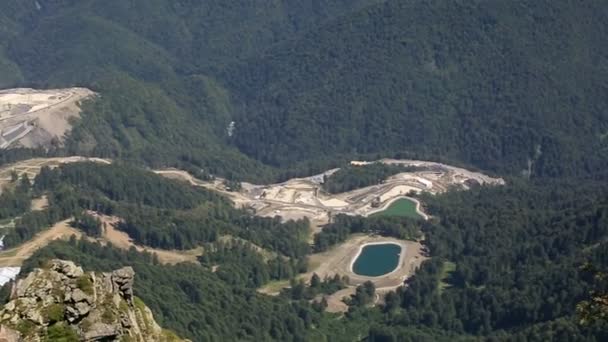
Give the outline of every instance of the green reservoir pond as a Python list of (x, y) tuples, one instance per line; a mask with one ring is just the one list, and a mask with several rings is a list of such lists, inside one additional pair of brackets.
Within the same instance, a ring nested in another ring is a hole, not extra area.
[(382, 211), (371, 215), (372, 217), (383, 216), (397, 216), (408, 217), (416, 219), (422, 219), (422, 217), (417, 213), (416, 208), (416, 203), (410, 200), (402, 198), (393, 202), (389, 207)]
[(355, 261), (352, 268), (353, 272), (358, 275), (373, 277), (380, 276), (391, 272), (396, 269), (399, 263), (401, 250), (401, 246), (391, 243), (386, 243), (382, 244), (376, 244), (364, 246), (361, 252)]

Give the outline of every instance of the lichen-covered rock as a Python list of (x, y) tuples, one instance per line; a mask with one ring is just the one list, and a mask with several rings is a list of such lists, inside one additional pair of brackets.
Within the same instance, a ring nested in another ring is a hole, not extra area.
[(87, 294), (79, 288), (75, 288), (71, 293), (69, 297), (70, 297), (71, 301), (72, 301), (76, 303), (81, 302), (92, 303), (93, 301), (93, 297)]
[(81, 267), (77, 266), (71, 261), (57, 260), (53, 260), (51, 263), (51, 269), (70, 278), (76, 278), (82, 276), (84, 273)]
[(71, 261), (52, 260), (47, 268), (34, 270), (24, 278), (16, 281), (11, 301), (4, 306), (0, 312), (0, 341), (43, 341), (48, 339), (50, 330), (54, 336), (61, 334), (76, 336), (82, 341), (118, 341), (125, 340), (142, 342), (153, 341), (176, 341), (174, 335), (167, 336), (154, 320), (151, 312), (142, 301), (134, 297), (133, 288), (135, 273), (131, 267), (126, 267), (110, 273), (95, 274), (85, 272)]
[(121, 332), (118, 326), (110, 324), (100, 323), (102, 322), (98, 322), (92, 324), (84, 334), (84, 340), (89, 341), (107, 340), (111, 338), (117, 338)]

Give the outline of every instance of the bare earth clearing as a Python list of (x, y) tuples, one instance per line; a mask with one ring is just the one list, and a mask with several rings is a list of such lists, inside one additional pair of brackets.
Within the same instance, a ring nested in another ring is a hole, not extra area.
[(166, 264), (175, 264), (183, 262), (187, 262), (198, 263), (197, 257), (202, 255), (203, 251), (202, 247), (196, 249), (184, 251), (156, 249), (135, 244), (130, 237), (126, 233), (116, 229), (115, 226), (121, 219), (117, 217), (103, 215), (93, 212), (88, 212), (93, 216), (98, 218), (102, 223), (103, 232), (102, 237), (96, 240), (103, 244), (110, 242), (115, 247), (127, 250), (133, 247), (140, 252), (147, 252), (156, 255), (161, 263)]
[(39, 198), (37, 198), (32, 200), (31, 206), (31, 210), (34, 211), (41, 211), (47, 208), (49, 203), (48, 200), (47, 196), (43, 196)]
[(68, 239), (73, 235), (80, 238), (83, 234), (78, 230), (73, 228), (69, 225), (70, 220), (66, 220), (59, 222), (49, 229), (38, 234), (31, 240), (15, 248), (0, 252), (0, 267), (16, 267), (21, 266), (23, 262), (31, 256), (38, 250), (46, 246), (52, 241), (59, 239)]
[(175, 264), (183, 262), (187, 262), (198, 263), (197, 257), (203, 254), (203, 249), (201, 248), (185, 251), (176, 251), (155, 249), (134, 244), (127, 234), (116, 229), (114, 225), (121, 219), (114, 217), (99, 215), (89, 212), (101, 220), (104, 228), (104, 232), (100, 238), (95, 238), (87, 236), (77, 229), (72, 228), (70, 225), (71, 219), (66, 220), (59, 222), (49, 229), (38, 234), (31, 240), (15, 248), (0, 252), (0, 267), (18, 267), (38, 250), (46, 246), (51, 242), (58, 239), (68, 240), (73, 234), (77, 238), (85, 238), (91, 241), (96, 241), (102, 244), (110, 243), (115, 246), (122, 249), (127, 250), (133, 247), (140, 252), (148, 252), (156, 255), (161, 263), (166, 264)]
[(9, 89), (0, 91), (0, 149), (20, 147), (28, 147), (33, 148), (41, 146), (48, 147), (55, 141), (62, 142), (65, 134), (71, 130), (71, 119), (79, 117), (80, 113), (80, 102), (95, 95), (91, 90), (84, 88), (76, 88), (41, 90), (20, 88), (16, 89)]
[[(308, 282), (314, 272), (322, 278), (336, 274), (349, 277), (348, 287), (344, 289), (325, 297), (328, 303), (327, 312), (346, 312), (348, 308), (343, 299), (355, 294), (357, 286), (367, 281), (373, 282), (376, 288), (376, 298), (375, 303), (382, 301), (385, 294), (404, 285), (405, 280), (413, 275), (427, 257), (423, 247), (420, 241), (406, 241), (393, 238), (377, 236), (356, 235), (345, 242), (335, 247), (329, 251), (317, 254), (313, 254), (310, 258), (311, 271), (301, 277)], [(370, 243), (387, 243), (392, 242), (400, 245), (402, 249), (398, 266), (393, 272), (379, 277), (368, 277), (355, 274), (351, 268), (352, 264), (363, 246)]]

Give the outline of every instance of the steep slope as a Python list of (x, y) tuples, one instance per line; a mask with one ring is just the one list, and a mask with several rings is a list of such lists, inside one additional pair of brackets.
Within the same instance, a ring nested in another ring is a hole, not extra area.
[(35, 148), (41, 146), (49, 147), (60, 145), (68, 132), (71, 130), (71, 123), (79, 117), (80, 109), (79, 104), (83, 101), (94, 97), (94, 93), (85, 88), (51, 89), (43, 91), (25, 88), (0, 90), (0, 149), (23, 147)]
[[(85, 77), (91, 68), (120, 67), (131, 75), (136, 74), (150, 78), (162, 79), (162, 74), (172, 67), (187, 73), (216, 70), (230, 61), (255, 56), (271, 45), (291, 38), (325, 22), (380, 0), (339, 0), (327, 1), (265, 0), (199, 1), (137, 0), (128, 2), (91, 0), (80, 1), (70, 0), (40, 0), (38, 8), (31, 6), (26, 19), (16, 21), (22, 27), (23, 35), (10, 43), (10, 56), (22, 67), (28, 79), (34, 81), (91, 80)], [(18, 6), (15, 0), (9, 0), (8, 6)]]
[(18, 65), (8, 57), (7, 51), (9, 43), (16, 37), (20, 30), (20, 26), (17, 21), (27, 12), (32, 10), (33, 8), (21, 1), (12, 1), (8, 3), (3, 3), (2, 11), (0, 11), (0, 89), (5, 88), (23, 81), (21, 71)]
[[(110, 246), (102, 246), (84, 241), (74, 241), (66, 242), (56, 241), (44, 249), (37, 252), (24, 266), (24, 270), (38, 268), (48, 260), (55, 258), (72, 260), (86, 269), (105, 272), (131, 265), (136, 273), (134, 291), (150, 308), (161, 325), (195, 341), (290, 341), (323, 340), (311, 338), (316, 333), (308, 328), (313, 324), (319, 324), (319, 314), (302, 303), (291, 303), (280, 299), (261, 295), (246, 285), (248, 275), (240, 272), (239, 268), (253, 268), (252, 258), (242, 258), (239, 265), (232, 267), (226, 267), (227, 272), (214, 272), (208, 268), (198, 265), (186, 263), (172, 266), (157, 264), (150, 254), (119, 250)], [(238, 257), (238, 253), (233, 253), (232, 257)], [(340, 339), (329, 339), (336, 342)]]
[(162, 330), (154, 320), (151, 312), (142, 301), (133, 295), (134, 270), (127, 267), (108, 273), (85, 272), (71, 261), (51, 260), (46, 269), (35, 269), (25, 277), (17, 281), (13, 289), (11, 301), (6, 304), (0, 313), (3, 337), (8, 338), (18, 335), (28, 341), (56, 340), (71, 341), (125, 340), (132, 341), (182, 341), (177, 336), (170, 332)]
[(412, 1), (390, 0), (324, 26), (225, 73), (235, 93), (240, 94), (246, 105), (236, 119), (236, 145), (250, 156), (275, 165), (286, 165), (296, 160), (340, 153), (406, 152), (463, 161), (487, 169), (517, 173), (527, 168), (530, 160), (534, 175), (551, 176), (594, 173), (606, 165), (608, 120), (605, 109), (607, 105), (608, 49), (602, 38), (608, 33), (608, 7), (593, 1), (446, 1)]
[(84, 1), (54, 0), (25, 2), (9, 0), (2, 6), (0, 20), (0, 71), (0, 85), (44, 88), (78, 86), (88, 87), (102, 95), (93, 106), (86, 107), (81, 124), (76, 126), (68, 146), (68, 153), (94, 155), (133, 160), (151, 165), (179, 165), (204, 169), (227, 176), (260, 180), (269, 175), (269, 169), (242, 155), (236, 148), (226, 147), (227, 128), (232, 120), (233, 106), (232, 95), (214, 77), (226, 64), (258, 55), (269, 47), (297, 36), (321, 24), (377, 1), (373, 0), (344, 1), (336, 0), (327, 2), (282, 0), (268, 1), (197, 1), (139, 0), (130, 2), (89, 0)]
[(499, 172), (553, 177), (567, 175), (604, 177), (608, 154), (606, 100), (608, 52), (602, 38), (608, 32), (606, 7), (595, 1), (553, 1), (469, 2), (375, 0), (318, 2), (314, 1), (169, 1), (165, 0), (121, 2), (83, 1), (39, 1), (39, 5), (10, 0), (0, 20), (0, 66), (4, 71), (0, 84), (26, 83), (43, 87), (88, 86), (103, 96), (86, 110), (81, 124), (75, 127), (68, 152), (142, 161), (150, 165), (177, 165), (202, 168), (228, 176), (264, 182), (272, 178), (273, 170), (261, 164), (293, 168), (297, 162), (332, 159), (345, 154), (404, 154), (411, 157), (445, 159)]

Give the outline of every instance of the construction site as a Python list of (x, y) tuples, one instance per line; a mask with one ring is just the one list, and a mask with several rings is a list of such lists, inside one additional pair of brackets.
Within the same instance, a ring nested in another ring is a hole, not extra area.
[[(266, 185), (242, 183), (242, 188), (239, 192), (228, 191), (222, 178), (207, 183), (196, 179), (186, 172), (179, 170), (160, 170), (155, 172), (166, 177), (188, 181), (192, 185), (204, 187), (221, 193), (233, 200), (235, 206), (248, 209), (256, 215), (270, 217), (278, 216), (285, 220), (309, 219), (311, 223), (311, 239), (338, 214), (368, 216), (384, 211), (396, 201), (405, 198), (415, 203), (417, 213), (423, 220), (429, 218), (416, 198), (412, 197), (423, 192), (436, 194), (451, 190), (467, 190), (474, 186), (483, 185), (505, 185), (504, 180), (453, 166), (428, 161), (384, 159), (375, 162), (415, 167), (419, 171), (398, 173), (378, 184), (338, 194), (330, 194), (324, 191), (322, 185), (325, 179), (339, 170), (334, 169), (309, 177), (292, 179), (281, 183)], [(326, 297), (328, 305), (327, 310), (331, 312), (345, 312), (348, 308), (343, 299), (355, 293), (357, 286), (367, 281), (373, 282), (376, 287), (376, 303), (381, 302), (385, 293), (403, 285), (405, 280), (413, 274), (427, 258), (427, 253), (421, 241), (408, 241), (378, 236), (357, 235), (325, 252), (311, 255), (309, 261), (309, 272), (300, 276), (302, 280), (309, 281), (314, 272), (320, 277), (345, 276), (349, 279), (346, 288)], [(359, 254), (363, 246), (371, 243), (393, 243), (401, 246), (401, 256), (396, 269), (388, 274), (377, 277), (367, 277), (353, 273), (352, 264)], [(282, 289), (290, 285), (288, 281), (270, 283), (259, 291), (271, 295), (278, 295)], [(364, 166), (373, 162), (352, 161), (352, 165)]]
[[(383, 211), (398, 199), (405, 198), (415, 203), (417, 213), (421, 219), (429, 219), (420, 202), (411, 196), (424, 192), (437, 195), (450, 189), (466, 190), (475, 185), (503, 185), (504, 179), (493, 178), (483, 174), (439, 163), (413, 160), (393, 160), (385, 159), (377, 162), (416, 167), (417, 171), (398, 173), (378, 184), (338, 194), (328, 194), (322, 187), (325, 177), (331, 176), (338, 168), (314, 176), (292, 179), (282, 183), (263, 185), (243, 183), (241, 191), (229, 191), (224, 180), (220, 178), (210, 181), (199, 180), (183, 170), (173, 169), (157, 170), (153, 172), (165, 177), (188, 182), (193, 186), (202, 187), (222, 194), (232, 200), (235, 206), (249, 210), (252, 214), (269, 217), (280, 217), (284, 220), (308, 219), (311, 224), (311, 239), (338, 214), (368, 216)], [(326, 252), (311, 255), (309, 261), (309, 272), (299, 277), (308, 281), (314, 272), (321, 277), (337, 275), (349, 277), (348, 287), (327, 297), (329, 311), (341, 312), (348, 308), (341, 299), (354, 293), (357, 285), (369, 280), (376, 285), (378, 296), (376, 301), (382, 301), (382, 294), (403, 285), (405, 279), (412, 275), (426, 258), (425, 248), (420, 241), (407, 241), (378, 236), (356, 235)], [(372, 243), (393, 243), (401, 246), (401, 255), (396, 269), (388, 274), (377, 277), (368, 277), (355, 274), (352, 269), (352, 264), (359, 254), (363, 245)], [(35, 251), (55, 239), (83, 235), (61, 221), (49, 230), (41, 233), (32, 240), (14, 249), (0, 253), (0, 267), (17, 267)], [(27, 174), (32, 180), (43, 166), (56, 167), (62, 164), (87, 161), (108, 164), (112, 160), (74, 156), (62, 158), (42, 158), (23, 161), (0, 168), (0, 193), (3, 186), (9, 184), (12, 176)], [(203, 251), (162, 251), (134, 245), (128, 235), (113, 228), (117, 218), (100, 217), (105, 224), (103, 240), (123, 248), (135, 248), (142, 251), (146, 250), (156, 254), (165, 263), (192, 262)], [(276, 294), (284, 287), (289, 286), (289, 281), (259, 289), (263, 293)], [(39, 210), (49, 204), (45, 197), (33, 201), (31, 210)], [(13, 268), (2, 268), (2, 272), (15, 272)], [(355, 165), (364, 165), (369, 162), (351, 162)]]
[[(442, 193), (450, 189), (457, 189), (466, 190), (475, 185), (499, 185), (504, 184), (504, 180), (500, 178), (493, 178), (480, 173), (439, 163), (423, 161), (382, 159), (376, 162), (382, 163), (416, 167), (420, 171), (399, 173), (388, 178), (380, 184), (370, 186), (338, 194), (329, 194), (322, 189), (324, 178), (339, 170), (335, 169), (309, 177), (292, 179), (282, 183), (266, 185), (242, 184), (242, 190), (238, 193), (228, 193), (237, 203), (250, 209), (258, 216), (281, 216), (284, 220), (306, 218), (321, 224), (330, 222), (332, 216), (340, 214), (367, 216), (383, 210), (396, 199), (425, 192), (432, 194)], [(221, 183), (216, 182), (212, 188), (223, 191)], [(362, 166), (372, 162), (350, 162)]]
[(23, 147), (31, 148), (42, 147), (47, 147), (54, 143), (61, 143), (65, 135), (72, 127), (71, 119), (80, 116), (80, 102), (95, 95), (94, 91), (84, 88), (75, 88), (44, 90), (38, 90), (26, 88), (10, 89), (0, 91), (0, 149)]
[[(243, 182), (241, 190), (236, 192), (226, 189), (224, 180), (220, 178), (207, 182), (196, 179), (184, 171), (175, 169), (159, 170), (154, 172), (169, 178), (185, 180), (193, 185), (202, 187), (222, 193), (231, 199), (236, 206), (251, 210), (255, 215), (270, 217), (280, 216), (284, 221), (308, 218), (313, 224), (322, 225), (329, 223), (332, 217), (339, 214), (368, 216), (384, 210), (395, 200), (424, 192), (432, 194), (442, 193), (450, 189), (466, 190), (475, 185), (504, 185), (503, 178), (494, 178), (481, 173), (439, 163), (425, 161), (383, 159), (375, 162), (415, 167), (421, 171), (399, 173), (386, 179), (382, 183), (338, 194), (329, 194), (323, 190), (322, 185), (325, 178), (340, 170), (332, 169), (317, 175), (303, 178), (295, 178), (281, 183), (265, 185), (259, 185)], [(419, 215), (426, 217), (417, 200), (413, 198), (408, 198), (417, 203)], [(353, 165), (365, 165), (373, 162), (352, 161)]]

